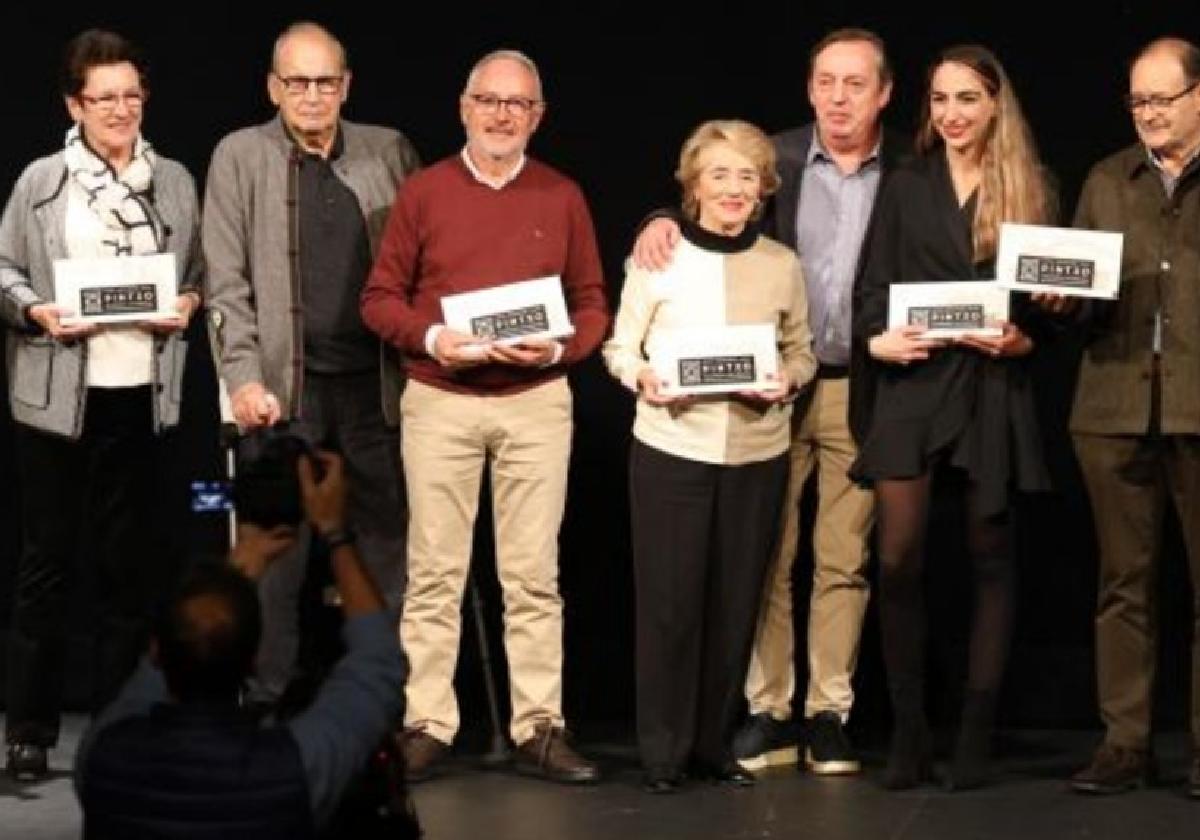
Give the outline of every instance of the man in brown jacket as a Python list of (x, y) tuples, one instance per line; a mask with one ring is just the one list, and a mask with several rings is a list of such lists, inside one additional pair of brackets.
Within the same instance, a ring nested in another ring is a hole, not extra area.
[(1153, 41), (1138, 54), (1131, 67), (1128, 105), (1140, 141), (1096, 165), (1086, 181), (1075, 218), (1075, 226), (1124, 233), (1120, 299), (1096, 314), (1094, 337), (1083, 357), (1070, 427), (1092, 506), (1101, 561), (1096, 636), (1099, 703), (1107, 735), (1089, 765), (1072, 778), (1072, 787), (1081, 793), (1120, 793), (1143, 784), (1148, 771), (1151, 702), (1156, 656), (1155, 583), (1164, 509), (1173, 502), (1181, 524), (1196, 598), (1191, 713), (1193, 748), (1189, 794), (1200, 798), (1200, 585), (1200, 83), (1200, 49), (1186, 41), (1170, 38)]

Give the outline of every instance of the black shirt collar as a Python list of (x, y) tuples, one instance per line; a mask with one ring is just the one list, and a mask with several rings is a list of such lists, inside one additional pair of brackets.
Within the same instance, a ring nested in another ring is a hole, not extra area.
[[(333, 140), (327, 160), (330, 164), (339, 159), (345, 151), (344, 135), (340, 123), (336, 126)], [(322, 159), (320, 155), (309, 151), (302, 146), (287, 126), (283, 124), (284, 130), (292, 146), (294, 155), (300, 159), (309, 158)]]

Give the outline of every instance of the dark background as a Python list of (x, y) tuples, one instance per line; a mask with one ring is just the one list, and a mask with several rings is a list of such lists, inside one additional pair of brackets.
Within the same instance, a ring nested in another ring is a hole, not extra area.
[[(826, 31), (846, 24), (872, 27), (888, 41), (898, 78), (886, 121), (907, 132), (913, 127), (925, 65), (942, 46), (974, 40), (992, 47), (1006, 64), (1069, 214), (1089, 166), (1134, 138), (1122, 104), (1128, 59), (1140, 44), (1163, 33), (1200, 39), (1200, 19), (1187, 4), (1094, 3), (1065, 17), (1052, 4), (1026, 9), (997, 3), (986, 11), (947, 13), (928, 3), (847, 3), (569, 4), (293, 3), (283, 7), (186, 2), (148, 6), (109, 4), (105, 12), (58, 3), (0, 13), (0, 78), (4, 83), (0, 183), (4, 195), (27, 162), (60, 148), (68, 122), (57, 88), (58, 58), (68, 37), (88, 26), (113, 27), (145, 47), (152, 65), (144, 132), (161, 154), (183, 161), (202, 185), (210, 151), (224, 133), (271, 116), (264, 83), (273, 37), (299, 17), (321, 21), (345, 42), (355, 76), (345, 114), (352, 119), (398, 127), (428, 162), (458, 151), (462, 143), (456, 99), (472, 61), (490, 49), (507, 45), (525, 50), (540, 64), (550, 108), (531, 151), (578, 180), (591, 203), (614, 307), (635, 225), (649, 209), (678, 200), (671, 174), (682, 139), (702, 119), (740, 116), (774, 132), (811, 119), (804, 89), (808, 48)], [(567, 515), (561, 534), (561, 581), (566, 604), (566, 712), (583, 736), (628, 732), (633, 720), (633, 625), (625, 466), (632, 402), (593, 359), (573, 371), (577, 428)], [(1096, 561), (1089, 511), (1064, 429), (1079, 347), (1069, 339), (1042, 350), (1038, 362), (1046, 442), (1059, 492), (1021, 502), (1019, 626), (1001, 715), (1012, 726), (1088, 727), (1097, 725), (1092, 673), (1092, 618)], [(194, 328), (182, 422), (162, 463), (161, 517), (172, 532), (161, 561), (175, 568), (220, 551), (222, 521), (189, 513), (187, 482), (220, 475), (212, 365)], [(935, 717), (949, 721), (962, 673), (969, 589), (954, 498), (942, 498), (932, 516), (928, 572)], [(1163, 599), (1159, 726), (1177, 730), (1185, 723), (1189, 590), (1176, 524), (1170, 521), (1160, 585)], [(9, 593), (19, 542), (10, 421), (5, 410), (0, 425), (0, 626), (7, 625)], [(887, 706), (872, 607), (858, 677), (857, 726), (872, 729), (886, 722)], [(459, 678), (466, 731), (476, 733), (486, 714), (473, 628), (466, 623)], [(71, 697), (85, 697), (90, 635), (85, 589), (72, 616)], [(481, 528), (477, 556), (496, 656), (500, 657), (496, 590), (486, 529)], [(808, 553), (798, 562), (797, 589), (806, 592)]]

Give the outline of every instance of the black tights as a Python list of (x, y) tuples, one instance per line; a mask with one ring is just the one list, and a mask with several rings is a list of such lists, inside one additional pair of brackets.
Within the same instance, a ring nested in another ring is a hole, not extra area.
[[(930, 497), (931, 477), (928, 473), (915, 479), (877, 481), (875, 485), (879, 516), (880, 602), (884, 657), (897, 716), (922, 713), (925, 618), (923, 583), (924, 546)], [(1012, 622), (1015, 581), (1010, 514), (984, 518), (977, 513), (977, 495), (972, 488), (967, 495), (967, 549), (973, 565), (975, 594), (969, 654), (967, 692), (994, 696), (999, 689), (1007, 658)]]

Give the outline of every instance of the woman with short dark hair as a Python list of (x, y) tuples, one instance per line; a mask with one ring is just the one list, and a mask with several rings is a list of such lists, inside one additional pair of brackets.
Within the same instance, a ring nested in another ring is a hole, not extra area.
[[(153, 556), (155, 462), (159, 435), (177, 424), (186, 346), (180, 337), (200, 302), (197, 200), (193, 180), (180, 164), (158, 156), (140, 132), (146, 98), (145, 65), (138, 50), (121, 35), (88, 29), (67, 44), (62, 71), (62, 91), (72, 123), (62, 150), (31, 163), (18, 179), (0, 221), (0, 315), (8, 327), (8, 383), (22, 499), (22, 549), (16, 573), (7, 674), (7, 771), (18, 780), (36, 780), (48, 774), (47, 751), (59, 737), (67, 600), (78, 556), (94, 569), (97, 615), (93, 708), (108, 702), (133, 667), (146, 641), (151, 608), (164, 582), (164, 558)], [(102, 324), (78, 320), (82, 314), (56, 302), (56, 261), (97, 259), (121, 275), (123, 267), (109, 262), (172, 254), (176, 290), (167, 302), (148, 296), (145, 283), (132, 298), (127, 287), (94, 290), (96, 306), (148, 313), (144, 319)]]

